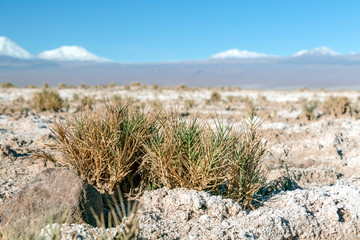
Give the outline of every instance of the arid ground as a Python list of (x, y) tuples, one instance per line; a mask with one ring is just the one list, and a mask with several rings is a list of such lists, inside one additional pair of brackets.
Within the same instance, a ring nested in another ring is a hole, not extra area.
[[(192, 88), (182, 85), (173, 88), (147, 85), (133, 84), (129, 86), (68, 87), (64, 86), (50, 89), (58, 92), (64, 101), (62, 109), (58, 112), (38, 110), (31, 102), (34, 93), (41, 91), (41, 88), (0, 88), (0, 203), (4, 203), (26, 185), (28, 181), (46, 168), (57, 167), (54, 163), (35, 158), (33, 152), (38, 148), (57, 155), (44, 145), (55, 140), (49, 128), (55, 118), (64, 117), (83, 111), (93, 111), (102, 107), (104, 101), (118, 102), (129, 101), (146, 111), (155, 107), (162, 107), (166, 109), (177, 109), (183, 118), (199, 117), (210, 122), (217, 117), (227, 122), (232, 121), (236, 127), (241, 127), (240, 121), (252, 111), (263, 120), (262, 128), (266, 133), (263, 140), (267, 142), (267, 152), (262, 159), (262, 164), (267, 173), (267, 181), (272, 187), (271, 191), (276, 192), (313, 189), (341, 184), (360, 190), (360, 91), (311, 89), (277, 90), (254, 90), (231, 87), (213, 88)], [(303, 239), (321, 238), (328, 235), (303, 236), (298, 233), (292, 235), (284, 232), (284, 240), (293, 237)], [(157, 233), (149, 232), (147, 236), (154, 238), (175, 239), (177, 235), (150, 235)], [(254, 237), (250, 234), (247, 239), (266, 239), (266, 233), (254, 233)], [(358, 219), (352, 219), (358, 224)]]

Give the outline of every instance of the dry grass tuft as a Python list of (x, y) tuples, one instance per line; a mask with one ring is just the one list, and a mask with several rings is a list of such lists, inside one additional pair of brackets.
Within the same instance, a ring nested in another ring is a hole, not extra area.
[(142, 144), (145, 138), (149, 137), (149, 123), (143, 113), (137, 111), (129, 106), (116, 106), (106, 105), (105, 113), (98, 112), (90, 114), (84, 114), (67, 119), (64, 121), (57, 120), (52, 127), (52, 131), (56, 139), (56, 143), (50, 146), (64, 154), (64, 158), (60, 161), (67, 165), (80, 176), (90, 184), (103, 193), (107, 192), (112, 193), (115, 187), (137, 171), (137, 167), (142, 155)]
[(255, 116), (251, 116), (248, 121), (243, 122), (242, 128), (240, 132), (234, 130), (232, 125), (225, 126), (223, 122), (218, 119), (214, 121), (214, 128), (208, 123), (195, 118), (188, 121), (178, 118), (176, 114), (170, 114), (161, 118), (156, 134), (145, 143), (145, 154), (142, 166), (148, 187), (151, 189), (165, 186), (170, 188), (183, 187), (200, 191), (203, 190), (216, 194), (224, 195), (242, 203), (244, 207), (248, 208), (252, 207), (253, 197), (263, 184), (265, 180), (265, 175), (260, 166), (260, 160), (266, 149), (266, 144), (262, 142), (262, 136), (259, 130), (261, 124), (260, 120), (256, 120)]
[[(85, 114), (69, 118), (64, 121), (55, 121), (52, 130), (57, 142), (50, 146), (64, 153), (64, 157), (61, 162), (67, 165), (86, 181), (103, 193), (112, 193), (117, 185), (127, 187), (125, 192), (131, 192), (135, 188), (127, 183), (135, 183), (151, 189), (165, 186), (171, 188), (182, 187), (198, 190), (203, 190), (216, 194), (226, 196), (243, 203), (244, 207), (250, 208), (255, 194), (263, 184), (265, 175), (261, 168), (260, 160), (266, 149), (266, 144), (262, 140), (261, 121), (253, 114), (241, 124), (242, 129), (235, 129), (231, 123), (227, 124), (217, 118), (212, 124), (198, 118), (188, 120), (181, 118), (178, 112), (162, 111), (150, 111), (146, 116), (135, 106), (129, 104), (117, 106), (112, 106), (108, 104), (104, 112), (94, 112), (89, 115)], [(52, 160), (52, 156), (43, 155)]]
[(4, 82), (0, 84), (0, 88), (14, 88), (15, 87), (12, 83), (8, 82)]
[(212, 104), (217, 103), (221, 101), (221, 96), (219, 92), (215, 91), (214, 90), (211, 94), (210, 98), (206, 101), (208, 105), (209, 104)]
[(302, 112), (303, 116), (307, 118), (308, 121), (313, 120), (317, 117), (315, 115), (315, 110), (318, 106), (318, 103), (315, 101), (308, 101), (302, 104)]
[(32, 107), (39, 111), (59, 111), (63, 106), (64, 101), (56, 91), (52, 91), (45, 89), (44, 89), (40, 92), (34, 93), (32, 97), (31, 102)]
[(324, 114), (329, 115), (330, 115), (333, 117), (339, 117), (343, 115), (350, 114), (352, 109), (351, 110), (350, 100), (346, 97), (338, 97), (330, 96), (323, 104), (323, 110)]

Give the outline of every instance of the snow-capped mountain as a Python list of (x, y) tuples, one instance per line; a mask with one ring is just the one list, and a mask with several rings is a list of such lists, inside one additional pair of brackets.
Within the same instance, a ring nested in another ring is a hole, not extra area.
[(14, 42), (12, 42), (9, 38), (2, 36), (0, 36), (0, 56), (6, 56), (23, 59), (28, 59), (33, 58), (33, 55), (32, 55), (28, 52), (22, 48)]
[(50, 60), (61, 61), (86, 61), (105, 62), (110, 61), (110, 60), (96, 56), (96, 55), (86, 50), (85, 48), (77, 46), (62, 46), (62, 47), (55, 49), (42, 52), (36, 56), (38, 57), (38, 58)]
[(326, 47), (320, 47), (309, 50), (302, 50), (298, 52), (293, 55), (294, 57), (307, 56), (337, 56), (341, 55), (341, 54), (335, 51), (330, 48)]
[(268, 55), (266, 54), (248, 51), (247, 50), (231, 49), (226, 51), (225, 51), (215, 54), (210, 57), (213, 59), (220, 59), (235, 58), (239, 58), (243, 59), (250, 58), (259, 58), (268, 57)]

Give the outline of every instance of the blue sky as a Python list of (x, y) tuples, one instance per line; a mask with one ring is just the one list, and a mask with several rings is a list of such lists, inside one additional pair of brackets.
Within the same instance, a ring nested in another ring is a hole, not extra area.
[(155, 62), (185, 60), (205, 59), (213, 54), (233, 48), (282, 56), (290, 55), (302, 49), (310, 49), (321, 46), (327, 46), (341, 53), (360, 52), (360, 1), (306, 0), (272, 0), (227, 1), (213, 0), (142, 0), (123, 1), (65, 0), (0, 0), (0, 36), (7, 36), (32, 54), (66, 45), (75, 45), (82, 46), (97, 55), (117, 61), (126, 62)]

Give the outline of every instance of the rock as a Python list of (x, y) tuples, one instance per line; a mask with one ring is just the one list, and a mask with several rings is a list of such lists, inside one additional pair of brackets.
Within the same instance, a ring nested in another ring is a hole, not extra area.
[(0, 225), (9, 221), (16, 226), (20, 223), (27, 223), (31, 221), (36, 224), (43, 224), (50, 220), (55, 220), (64, 215), (64, 211), (69, 215), (66, 220), (67, 223), (78, 222), (84, 222), (96, 226), (96, 221), (89, 208), (93, 208), (96, 214), (99, 215), (103, 212), (102, 196), (95, 188), (88, 184), (70, 170), (49, 168), (45, 170), (32, 179), (28, 184), (11, 198), (7, 202), (4, 210), (0, 216)]

